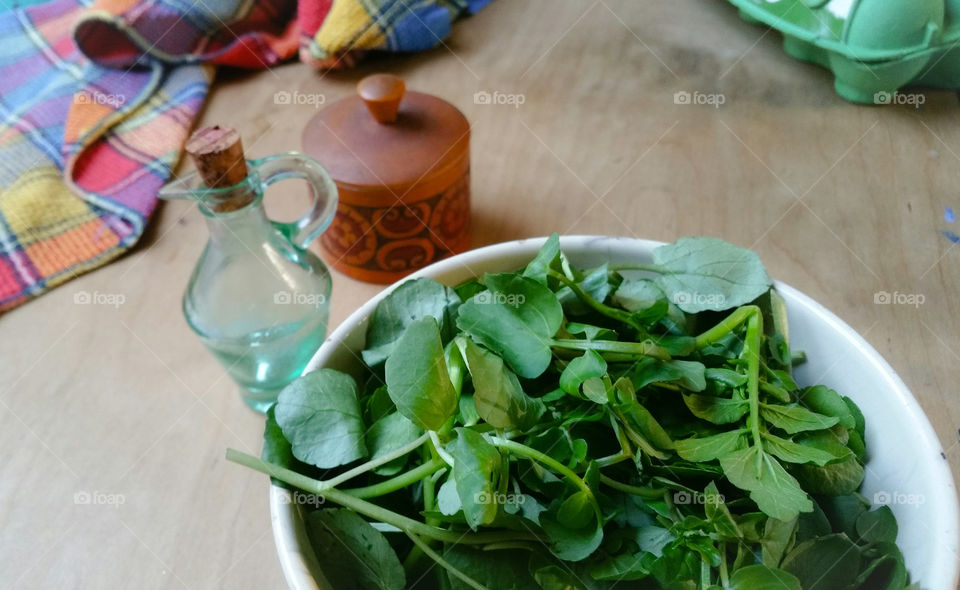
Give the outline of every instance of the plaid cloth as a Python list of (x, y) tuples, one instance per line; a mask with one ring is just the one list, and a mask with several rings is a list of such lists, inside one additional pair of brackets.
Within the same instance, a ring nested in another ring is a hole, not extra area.
[(461, 15), (476, 13), (492, 0), (308, 0), (299, 2), (298, 15), (301, 30), (300, 47), (300, 60), (322, 68), (335, 68), (353, 65), (359, 57), (370, 50), (401, 52), (419, 51), (433, 48), (449, 35), (452, 22)]
[(12, 308), (56, 285), (117, 257), (136, 243), (156, 205), (158, 188), (169, 178), (211, 82), (215, 64), (263, 69), (295, 55), (322, 68), (352, 65), (366, 50), (415, 51), (435, 46), (449, 34), (453, 19), (480, 9), (491, 0), (295, 0), (244, 2), (237, 0), (100, 0), (89, 6), (85, 0), (53, 0), (46, 3), (0, 13), (0, 305), (0, 311)]

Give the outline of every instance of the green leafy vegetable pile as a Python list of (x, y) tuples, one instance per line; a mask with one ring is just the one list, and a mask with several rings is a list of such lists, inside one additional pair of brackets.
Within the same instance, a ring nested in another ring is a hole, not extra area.
[(322, 497), (327, 504), (308, 515), (308, 532), (326, 574), (336, 588), (547, 589), (657, 588), (674, 589), (900, 589), (910, 584), (896, 540), (897, 524), (888, 507), (873, 509), (859, 493), (866, 456), (863, 415), (851, 400), (822, 385), (799, 387), (790, 374), (804, 356), (790, 350), (784, 306), (756, 254), (716, 239), (687, 238), (654, 250), (653, 264), (575, 269), (563, 255), (555, 234), (524, 270), (487, 276), (452, 288), (424, 278), (405, 283), (383, 300), (369, 322), (364, 372), (353, 377), (328, 368), (309, 373), (286, 388), (268, 413), (262, 459), (229, 450), (230, 459), (271, 475), (275, 482)]

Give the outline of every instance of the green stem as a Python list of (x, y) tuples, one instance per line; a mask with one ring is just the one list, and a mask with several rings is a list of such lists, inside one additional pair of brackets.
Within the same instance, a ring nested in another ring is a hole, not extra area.
[(631, 453), (627, 454), (624, 450), (615, 454), (600, 458), (595, 460), (599, 468), (603, 468), (618, 464), (631, 459), (635, 456)]
[(649, 339), (639, 342), (627, 342), (600, 340), (555, 339), (549, 342), (552, 347), (583, 351), (592, 350), (602, 352), (635, 356), (649, 356), (668, 361), (671, 357), (668, 351)]
[(760, 434), (759, 399), (760, 379), (760, 351), (763, 333), (763, 321), (761, 309), (754, 305), (749, 305), (738, 308), (715, 326), (696, 338), (696, 345), (698, 349), (703, 348), (712, 344), (724, 337), (742, 324), (746, 323), (746, 332), (741, 357), (746, 361), (748, 378), (747, 387), (747, 398), (750, 404), (750, 414), (749, 421), (754, 442), (760, 452), (757, 453), (757, 469), (760, 473), (763, 458), (762, 445)]
[(391, 461), (409, 453), (421, 446), (429, 438), (426, 433), (410, 443), (376, 459), (366, 462), (335, 477), (320, 483), (327, 488), (335, 487), (342, 483), (354, 478)]
[(481, 548), (484, 551), (489, 551), (513, 549), (524, 550), (532, 552), (537, 551), (537, 545), (532, 543), (514, 542), (503, 542), (501, 543), (496, 543), (487, 545)]
[(723, 320), (713, 327), (696, 337), (695, 341), (697, 349), (701, 349), (718, 341), (749, 319), (752, 315), (760, 313), (759, 307), (750, 305), (738, 308)]
[[(423, 484), (423, 503), (425, 512), (434, 512), (436, 509), (435, 480), (431, 477), (427, 477), (422, 480)], [(435, 518), (431, 517), (425, 517), (425, 523), (432, 526), (436, 526), (439, 524)], [(424, 460), (433, 460), (430, 449), (422, 452)]]
[(721, 543), (720, 546), (721, 561), (720, 566), (720, 580), (723, 588), (729, 588), (729, 578), (727, 564), (727, 553), (725, 543)]
[(537, 540), (537, 536), (524, 531), (511, 531), (499, 530), (473, 533), (469, 532), (464, 533), (431, 526), (353, 496), (337, 489), (322, 487), (323, 482), (314, 479), (233, 449), (228, 449), (226, 455), (228, 460), (260, 472), (310, 493), (314, 493), (376, 521), (390, 524), (406, 532), (443, 542), (475, 545), (493, 543), (511, 540)]
[(489, 590), (487, 587), (477, 582), (465, 574), (457, 568), (445, 560), (422, 540), (413, 534), (407, 533), (408, 536), (419, 549), (452, 575), (456, 577), (475, 590)]
[(455, 462), (453, 457), (445, 451), (436, 431), (428, 431), (427, 435), (428, 435), (431, 441), (431, 447), (434, 457), (438, 457), (444, 461), (448, 465), (453, 468)]
[(634, 486), (617, 481), (601, 473), (600, 478), (600, 482), (612, 488), (622, 492), (641, 497), (645, 499), (653, 499), (655, 500), (662, 499), (666, 490), (659, 488), (653, 488)]
[(433, 460), (394, 477), (372, 485), (356, 488), (341, 490), (345, 493), (357, 498), (365, 499), (381, 496), (404, 488), (431, 475), (447, 466), (442, 460)]
[(598, 301), (585, 291), (575, 282), (571, 280), (564, 275), (555, 271), (548, 270), (546, 275), (556, 279), (572, 290), (577, 297), (590, 307), (599, 313), (613, 319), (627, 324), (635, 329), (642, 334), (646, 335), (646, 331), (644, 327), (636, 322), (630, 313), (625, 311), (608, 306)]
[(410, 580), (410, 575), (418, 565), (424, 554), (417, 546), (414, 546), (403, 561), (402, 565)]
[(760, 434), (759, 395), (760, 349), (763, 330), (762, 321), (762, 316), (759, 309), (754, 306), (754, 311), (748, 320), (742, 355), (747, 363), (748, 380), (747, 385), (747, 393), (750, 406), (750, 424), (754, 443), (761, 452), (757, 452), (757, 472), (761, 473), (762, 449), (762, 442)]
[(509, 450), (515, 454), (537, 461), (565, 477), (583, 492), (590, 500), (598, 517), (602, 522), (602, 514), (591, 489), (572, 469), (543, 453), (525, 445), (510, 440), (492, 436), (489, 441), (496, 447)]
[(611, 271), (631, 271), (629, 270), (649, 272), (663, 275), (664, 274), (677, 274), (673, 271), (669, 271), (657, 265), (631, 264), (621, 264), (617, 265), (611, 265), (607, 267)]

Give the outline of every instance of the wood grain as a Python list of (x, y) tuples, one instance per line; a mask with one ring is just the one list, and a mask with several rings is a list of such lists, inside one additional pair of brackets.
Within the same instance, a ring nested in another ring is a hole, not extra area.
[[(501, 0), (458, 24), (446, 46), (420, 55), (373, 58), (354, 71), (322, 74), (296, 63), (254, 74), (221, 71), (200, 124), (226, 123), (238, 128), (250, 158), (296, 149), (303, 125), (315, 112), (314, 103), (275, 100), (276, 92), (300, 93), (330, 102), (353, 92), (360, 77), (380, 70), (403, 75), (409, 89), (437, 94), (461, 108), (473, 125), (472, 153), (474, 246), (549, 233), (627, 235), (668, 241), (684, 235), (713, 235), (757, 250), (773, 275), (813, 296), (861, 332), (899, 372), (931, 418), (955, 474), (960, 469), (958, 384), (960, 380), (960, 249), (944, 238), (943, 206), (959, 207), (960, 141), (955, 92), (924, 91), (925, 105), (872, 108), (850, 105), (834, 95), (830, 74), (784, 55), (778, 35), (744, 23), (727, 3), (709, 0), (648, 3), (629, 0)], [(223, 461), (226, 446), (258, 453), (263, 419), (246, 409), (223, 371), (189, 330), (180, 315), (180, 297), (207, 237), (201, 216), (189, 202), (163, 203), (135, 251), (102, 269), (81, 277), (0, 318), (0, 581), (13, 588), (281, 588), (283, 581), (272, 545), (265, 478)], [(332, 301), (334, 325), (381, 288), (336, 276)], [(275, 217), (293, 219), (308, 200), (296, 183), (282, 183), (267, 194), (268, 208)], [(874, 305), (874, 294), (882, 291), (924, 295), (922, 306)], [(674, 104), (676, 92), (723, 94), (723, 106)], [(523, 104), (474, 104), (476, 92), (523, 95)], [(123, 295), (120, 305), (74, 303), (77, 293)], [(76, 504), (84, 492), (120, 495), (123, 505)]]

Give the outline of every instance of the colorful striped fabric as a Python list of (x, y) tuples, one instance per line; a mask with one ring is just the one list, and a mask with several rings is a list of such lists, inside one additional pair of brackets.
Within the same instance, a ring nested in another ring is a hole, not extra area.
[(100, 0), (91, 5), (83, 0), (56, 0), (0, 13), (0, 311), (12, 308), (52, 287), (115, 258), (135, 244), (156, 204), (156, 191), (169, 177), (211, 82), (214, 64), (257, 68), (269, 67), (296, 54), (299, 45), (301, 58), (324, 68), (351, 65), (359, 55), (368, 50), (416, 51), (437, 45), (449, 32), (451, 22), (462, 14), (478, 10), (490, 0), (301, 0), (260, 1), (216, 0)]
[(359, 57), (369, 51), (414, 52), (433, 48), (449, 35), (453, 21), (462, 15), (476, 13), (492, 0), (313, 0), (299, 2), (298, 17), (301, 29), (300, 48), (300, 60), (322, 68), (335, 68), (353, 65)]

